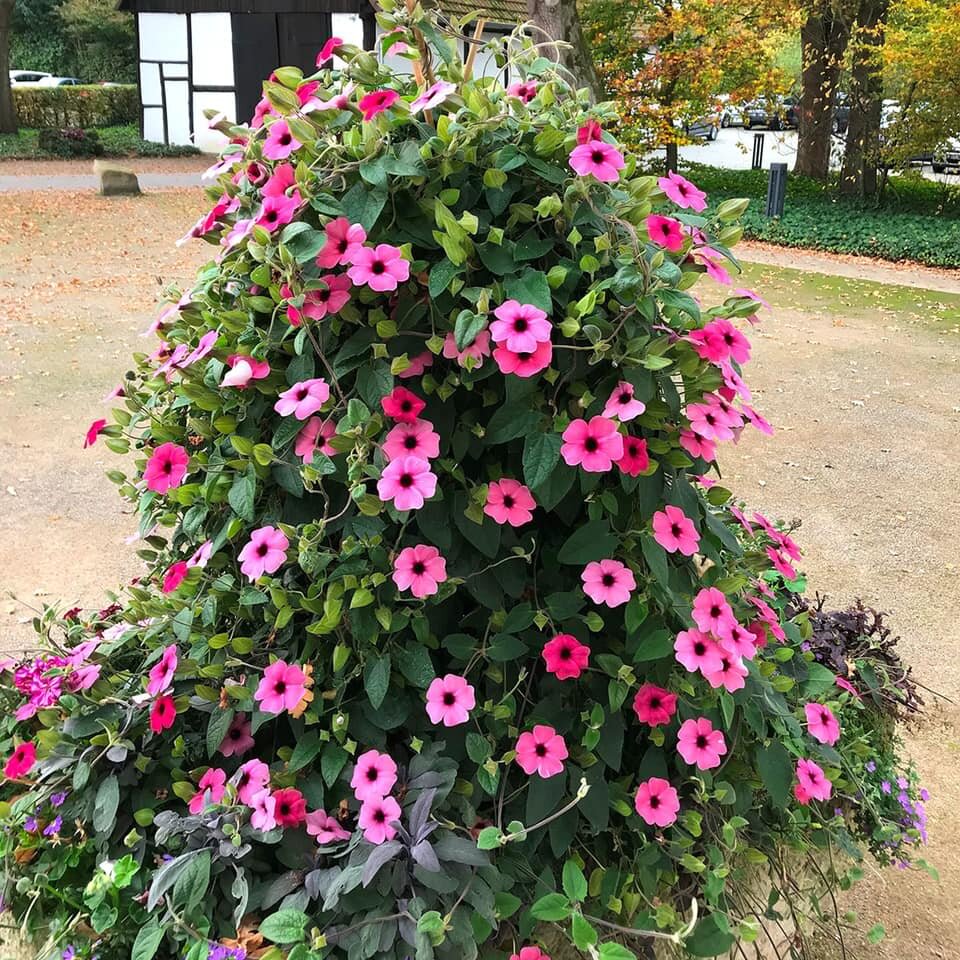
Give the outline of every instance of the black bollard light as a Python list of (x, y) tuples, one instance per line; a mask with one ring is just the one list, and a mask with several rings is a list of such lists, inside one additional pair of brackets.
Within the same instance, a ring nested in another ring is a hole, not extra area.
[(765, 211), (765, 215), (770, 218), (783, 216), (787, 178), (787, 163), (774, 163), (770, 165), (767, 197)]
[(752, 159), (752, 169), (757, 170), (762, 169), (762, 164), (764, 141), (764, 133), (755, 133), (754, 137)]

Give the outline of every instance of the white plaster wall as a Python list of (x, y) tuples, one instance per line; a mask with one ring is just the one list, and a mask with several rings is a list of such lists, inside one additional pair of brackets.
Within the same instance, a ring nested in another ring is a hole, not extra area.
[(236, 98), (234, 93), (212, 92), (200, 92), (194, 91), (194, 143), (202, 151), (212, 153), (219, 152), (228, 141), (226, 137), (218, 131), (209, 129), (207, 119), (204, 115), (204, 109), (211, 109), (224, 114), (231, 120), (236, 120)]
[(187, 34), (187, 19), (185, 14), (161, 13), (138, 13), (138, 25), (141, 60), (188, 60)]
[(189, 95), (188, 83), (184, 81), (165, 81), (165, 90), (167, 114), (167, 131), (169, 143), (179, 145), (192, 143), (190, 128)]
[(191, 32), (193, 59), (193, 84), (201, 86), (223, 86), (234, 87), (234, 67), (232, 41), (231, 13), (196, 13), (191, 15)]

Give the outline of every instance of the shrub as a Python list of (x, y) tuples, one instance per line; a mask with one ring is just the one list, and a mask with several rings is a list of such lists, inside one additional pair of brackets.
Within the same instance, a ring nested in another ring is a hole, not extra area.
[(498, 49), (522, 80), (505, 91), (492, 77), (472, 79), (433, 20), (386, 7), (380, 21), (414, 52), (429, 35), (440, 59), (422, 84), (350, 46), (335, 47), (346, 66), (308, 78), (282, 67), (266, 85), (254, 128), (226, 128), (233, 141), (211, 196), (213, 208), (192, 230), (217, 256), (157, 319), (160, 349), (140, 357), (115, 394), (123, 403), (86, 434), (136, 464), (109, 474), (138, 513), (148, 573), (103, 611), (37, 617), (45, 651), (5, 673), (1, 746), (9, 752), (0, 809), (5, 901), (28, 932), (86, 957), (293, 957), (494, 957), (560, 929), (594, 958), (626, 960), (656, 937), (709, 957), (748, 939), (794, 885), (752, 902), (754, 872), (790, 847), (808, 853), (831, 885), (845, 880), (826, 853), (871, 841), (853, 815), (872, 728), (862, 700), (801, 647), (810, 623), (783, 614), (800, 581), (790, 532), (743, 510), (712, 478), (716, 443), (766, 421), (749, 406), (739, 372), (750, 346), (735, 324), (761, 308), (753, 293), (725, 289), (695, 299), (688, 291), (707, 271), (720, 280), (742, 202), (704, 209), (692, 185), (640, 176), (601, 127), (613, 119), (609, 107), (589, 108), (521, 34)]
[(139, 119), (139, 94), (135, 85), (42, 87), (21, 85), (11, 88), (19, 124), (27, 127), (46, 128), (80, 128), (101, 127), (137, 123)]
[(37, 142), (38, 150), (51, 155), (62, 157), (83, 157), (100, 156), (105, 152), (96, 130), (85, 130), (81, 128), (67, 128), (65, 129), (44, 129), (39, 131)]

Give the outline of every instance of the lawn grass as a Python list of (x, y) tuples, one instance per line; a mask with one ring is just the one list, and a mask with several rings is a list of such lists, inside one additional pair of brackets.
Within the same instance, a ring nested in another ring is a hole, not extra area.
[[(128, 125), (97, 128), (97, 133), (104, 148), (103, 157), (173, 157), (197, 153), (196, 148), (189, 146), (171, 146), (141, 139), (138, 128), (132, 124)], [(42, 151), (38, 145), (39, 130), (31, 128), (21, 128), (17, 134), (0, 134), (0, 159), (52, 159), (54, 155)]]

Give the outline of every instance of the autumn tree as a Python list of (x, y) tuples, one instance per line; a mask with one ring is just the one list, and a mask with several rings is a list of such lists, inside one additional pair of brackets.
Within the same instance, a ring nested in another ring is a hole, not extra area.
[(0, 0), (0, 133), (16, 133), (18, 128), (16, 115), (12, 99), (9, 72), (10, 68), (9, 53), (11, 24), (14, 5), (14, 0)]
[(576, 0), (528, 0), (528, 13), (530, 21), (544, 36), (555, 43), (553, 59), (568, 69), (576, 79), (578, 86), (589, 88), (595, 100), (599, 98), (602, 91), (592, 55), (581, 26)]

